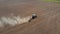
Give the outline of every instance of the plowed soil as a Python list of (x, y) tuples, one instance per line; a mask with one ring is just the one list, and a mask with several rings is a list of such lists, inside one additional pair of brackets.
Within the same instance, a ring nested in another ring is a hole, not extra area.
[(60, 4), (52, 2), (44, 2), (36, 0), (0, 0), (0, 16), (6, 16), (10, 14), (10, 13), (14, 13), (15, 15), (19, 15), (24, 17), (27, 16), (31, 15), (32, 13), (36, 13), (38, 17), (30, 22), (21, 24), (20, 25), (12, 26), (8, 26), (8, 25), (3, 28), (0, 28), (0, 34), (60, 34)]

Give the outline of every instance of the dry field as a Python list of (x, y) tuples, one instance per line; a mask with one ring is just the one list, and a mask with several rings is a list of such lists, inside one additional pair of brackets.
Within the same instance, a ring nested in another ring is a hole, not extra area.
[(0, 0), (0, 16), (6, 16), (10, 14), (10, 13), (14, 13), (15, 15), (19, 15), (24, 17), (27, 16), (31, 15), (32, 13), (36, 13), (38, 17), (30, 22), (21, 24), (19, 25), (14, 26), (14, 27), (6, 25), (4, 28), (0, 28), (0, 34), (60, 34), (60, 4), (56, 3), (51, 2), (53, 3), (48, 2), (44, 2), (35, 0)]

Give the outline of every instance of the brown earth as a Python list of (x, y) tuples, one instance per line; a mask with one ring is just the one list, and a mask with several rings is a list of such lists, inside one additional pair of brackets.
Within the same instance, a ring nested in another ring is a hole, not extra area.
[(0, 34), (60, 34), (60, 4), (56, 3), (51, 2), (53, 3), (49, 2), (45, 2), (33, 0), (0, 0), (0, 16), (5, 16), (11, 14), (9, 13), (14, 13), (16, 15), (24, 16), (28, 16), (32, 14), (32, 13), (36, 13), (38, 17), (38, 18), (35, 19), (30, 22), (18, 25), (14, 26), (15, 27), (7, 26), (3, 28), (0, 28)]

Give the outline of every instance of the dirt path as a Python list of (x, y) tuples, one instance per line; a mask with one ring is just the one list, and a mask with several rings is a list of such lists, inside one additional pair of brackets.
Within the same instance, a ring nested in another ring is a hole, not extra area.
[(5, 1), (3, 2), (5, 3), (1, 3), (4, 1), (1, 2), (0, 3), (0, 16), (10, 15), (8, 14), (13, 13), (17, 15), (26, 16), (33, 14), (31, 13), (36, 13), (38, 16), (38, 18), (28, 23), (20, 24), (22, 25), (17, 25), (13, 27), (7, 26), (4, 28), (0, 29), (0, 34), (60, 34), (60, 4), (54, 3), (52, 3), (48, 2), (50, 3), (38, 1), (30, 0), (29, 1), (25, 0), (26, 1), (22, 0), (24, 1), (16, 0), (18, 1), (10, 0), (9, 1)]

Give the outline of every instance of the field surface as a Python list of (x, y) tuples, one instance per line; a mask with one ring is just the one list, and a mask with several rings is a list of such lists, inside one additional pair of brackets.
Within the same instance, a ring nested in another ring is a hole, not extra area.
[(60, 4), (59, 3), (51, 2), (43, 2), (40, 0), (0, 0), (0, 16), (6, 16), (10, 14), (10, 13), (14, 13), (15, 15), (19, 15), (24, 17), (27, 16), (31, 15), (32, 13), (36, 13), (38, 17), (30, 22), (18, 25), (14, 26), (15, 27), (7, 26), (3, 28), (0, 28), (0, 34), (60, 34)]

